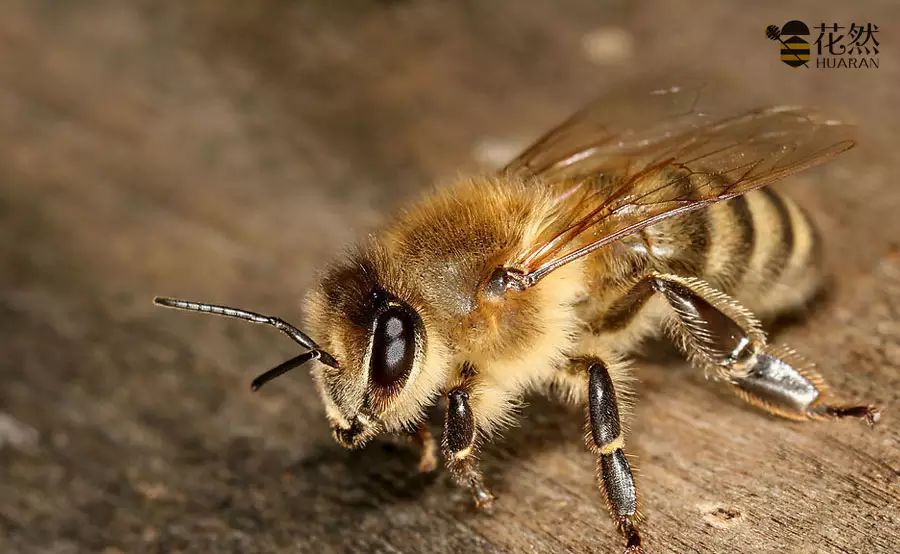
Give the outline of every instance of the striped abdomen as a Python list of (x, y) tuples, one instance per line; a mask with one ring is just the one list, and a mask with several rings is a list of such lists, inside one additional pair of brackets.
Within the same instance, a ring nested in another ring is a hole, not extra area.
[(643, 310), (653, 293), (648, 287), (631, 290), (628, 284), (636, 276), (650, 270), (702, 278), (720, 290), (731, 295), (760, 317), (767, 318), (802, 305), (815, 293), (821, 278), (818, 236), (806, 214), (791, 200), (775, 190), (767, 188), (701, 210), (666, 220), (622, 241), (594, 266), (593, 296), (584, 305), (584, 316), (596, 330), (615, 332), (656, 310)]
[[(752, 243), (741, 256), (734, 255), (735, 249), (713, 242), (710, 259), (705, 271), (707, 280), (731, 294), (760, 317), (766, 318), (804, 305), (815, 294), (822, 277), (821, 253), (818, 233), (806, 213), (789, 198), (775, 189), (766, 188), (729, 201), (720, 208), (714, 207), (707, 211), (711, 224), (721, 226), (721, 231), (727, 233), (727, 215), (718, 223), (715, 218), (722, 209), (744, 214), (734, 219), (742, 219), (741, 226), (752, 231), (746, 231), (747, 236), (752, 236)], [(729, 276), (728, 266), (741, 263), (742, 272), (731, 282), (720, 283), (721, 275)]]

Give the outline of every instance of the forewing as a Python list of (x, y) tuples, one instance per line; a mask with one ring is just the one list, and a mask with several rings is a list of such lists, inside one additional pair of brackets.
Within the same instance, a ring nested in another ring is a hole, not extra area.
[[(624, 156), (633, 149), (648, 146), (706, 125), (709, 117), (700, 104), (704, 97), (705, 82), (692, 78), (691, 81), (654, 89), (638, 84), (615, 90), (598, 98), (544, 135), (507, 165), (502, 171), (522, 177), (540, 176), (548, 180), (558, 181), (577, 176), (612, 170), (625, 162)], [(635, 90), (646, 91), (636, 95)]]
[[(602, 173), (609, 176), (582, 198), (578, 218), (566, 228), (521, 257), (515, 264), (533, 282), (554, 269), (620, 238), (666, 218), (740, 195), (796, 172), (823, 162), (853, 146), (852, 127), (804, 108), (782, 106), (751, 111), (732, 118), (717, 120), (706, 114), (693, 110), (672, 117), (653, 131), (644, 132), (627, 130), (625, 136), (614, 136), (602, 130), (596, 145), (581, 138), (582, 148), (571, 146), (574, 153), (562, 158), (558, 149), (551, 155), (529, 149), (512, 168), (543, 168), (532, 175), (550, 180), (573, 179), (576, 187)], [(581, 123), (571, 120), (564, 126), (568, 129), (582, 129)], [(546, 138), (537, 144), (558, 145), (558, 140)]]

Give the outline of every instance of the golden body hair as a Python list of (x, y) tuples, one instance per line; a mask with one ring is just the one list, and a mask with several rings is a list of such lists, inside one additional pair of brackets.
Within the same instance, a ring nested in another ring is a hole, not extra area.
[[(651, 271), (704, 279), (740, 299), (763, 316), (804, 303), (814, 293), (819, 277), (811, 223), (791, 201), (770, 190), (760, 191), (660, 222), (585, 259), (568, 264), (528, 290), (498, 299), (487, 298), (482, 291), (494, 268), (503, 265), (572, 218), (559, 216), (567, 208), (578, 216), (579, 198), (559, 202), (561, 186), (486, 177), (466, 180), (432, 194), (413, 205), (346, 260), (338, 263), (307, 300), (308, 325), (324, 348), (344, 363), (343, 385), (324, 395), (332, 422), (345, 425), (355, 413), (342, 413), (329, 399), (338, 394), (346, 406), (361, 406), (365, 396), (365, 378), (355, 374), (368, 366), (356, 353), (365, 352), (371, 330), (367, 321), (353, 326), (352, 307), (373, 287), (380, 285), (422, 314), (426, 343), (406, 389), (378, 415), (388, 431), (399, 431), (419, 421), (424, 409), (460, 382), (463, 367), (473, 367), (471, 401), (479, 433), (484, 437), (511, 421), (512, 412), (525, 392), (557, 385), (574, 401), (584, 400), (586, 376), (569, 368), (570, 359), (588, 355), (616, 361), (633, 352), (643, 339), (660, 331), (670, 310), (660, 296), (622, 306), (631, 285)], [(625, 364), (609, 364), (614, 381), (626, 386)], [(320, 371), (336, 371), (321, 365)]]

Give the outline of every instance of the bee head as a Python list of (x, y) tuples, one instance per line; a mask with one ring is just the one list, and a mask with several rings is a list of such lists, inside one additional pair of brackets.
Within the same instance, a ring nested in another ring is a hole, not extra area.
[(429, 340), (427, 312), (418, 296), (367, 257), (334, 267), (307, 299), (306, 308), (310, 329), (337, 361), (336, 367), (321, 364), (314, 369), (313, 373), (337, 442), (348, 448), (359, 447), (381, 430), (394, 432), (412, 428), (422, 416), (424, 409), (434, 398), (440, 385), (440, 371), (429, 371), (429, 362), (443, 357), (435, 355), (439, 340)]

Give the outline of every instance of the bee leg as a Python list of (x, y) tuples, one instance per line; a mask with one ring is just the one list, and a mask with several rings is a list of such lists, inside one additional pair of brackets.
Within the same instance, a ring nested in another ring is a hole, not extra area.
[(420, 449), (420, 459), (418, 465), (418, 471), (422, 473), (430, 473), (437, 469), (438, 462), (437, 449), (437, 442), (428, 427), (425, 423), (420, 423), (414, 431), (409, 432), (410, 437)]
[(469, 393), (464, 385), (453, 389), (448, 392), (448, 407), (442, 444), (443, 453), (449, 470), (455, 481), (462, 486), (466, 486), (470, 489), (477, 508), (489, 508), (494, 501), (495, 497), (485, 485), (479, 468), (475, 450), (476, 429), (474, 416), (469, 401)]
[(876, 407), (869, 405), (844, 405), (832, 403), (827, 385), (811, 363), (790, 349), (768, 345), (764, 334), (755, 318), (735, 300), (697, 279), (658, 274), (651, 277), (653, 287), (666, 298), (676, 314), (675, 335), (683, 349), (694, 364), (714, 372), (719, 377), (733, 385), (742, 398), (774, 414), (793, 419), (810, 419), (860, 417), (871, 425), (879, 419), (879, 413)]
[(846, 405), (833, 402), (827, 385), (824, 380), (815, 370), (813, 364), (789, 348), (766, 346), (758, 351), (744, 363), (735, 368), (737, 374), (729, 380), (743, 399), (774, 414), (791, 419), (819, 419), (853, 417), (860, 418), (871, 426), (880, 419), (880, 412), (875, 405)]
[(598, 480), (605, 496), (611, 514), (626, 539), (625, 554), (638, 554), (643, 552), (641, 545), (641, 537), (634, 523), (637, 518), (637, 493), (631, 468), (624, 452), (624, 440), (621, 427), (616, 394), (613, 383), (606, 366), (601, 361), (593, 361), (588, 368), (589, 427), (590, 431), (588, 447), (598, 454)]

